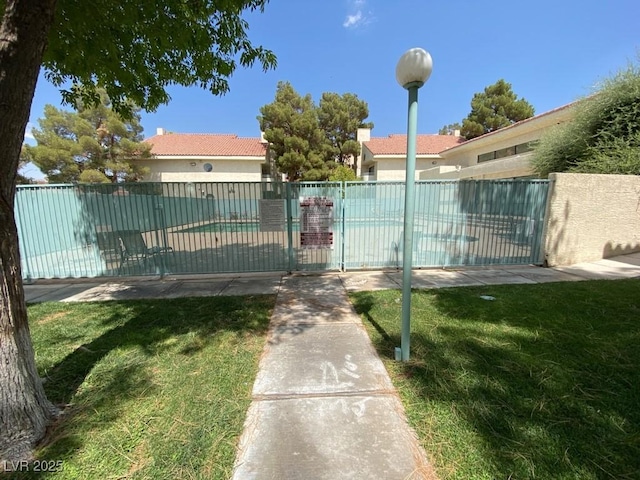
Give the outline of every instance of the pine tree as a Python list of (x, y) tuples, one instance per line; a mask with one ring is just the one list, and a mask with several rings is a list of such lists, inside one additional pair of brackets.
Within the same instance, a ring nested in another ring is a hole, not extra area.
[[(285, 174), (290, 181), (306, 180), (310, 181), (327, 180), (338, 165), (347, 165), (359, 155), (360, 147), (356, 139), (358, 128), (367, 127), (372, 128), (372, 124), (363, 122), (368, 116), (368, 105), (353, 94), (323, 93), (319, 106), (315, 105), (310, 95), (300, 96), (288, 82), (279, 82), (273, 103), (261, 107), (258, 119), (261, 130), (265, 132), (265, 139), (269, 142), (279, 171)], [(355, 172), (356, 166), (354, 161), (353, 166)]]
[(38, 120), (40, 128), (33, 128), (32, 133), (37, 142), (36, 146), (25, 145), (23, 158), (32, 162), (45, 174), (51, 183), (84, 182), (96, 182), (139, 181), (146, 170), (131, 161), (135, 159), (150, 157), (150, 146), (144, 143), (138, 110), (131, 106), (131, 115), (128, 120), (124, 120), (111, 108), (109, 100), (105, 92), (101, 90), (101, 103), (96, 106), (87, 106), (81, 105), (77, 112), (63, 111), (51, 105), (45, 105), (44, 117)]
[(270, 144), (271, 152), (274, 156), (278, 170), (286, 175), (290, 181), (307, 180), (326, 180), (330, 172), (323, 160), (323, 149), (326, 148), (323, 134), (319, 127), (315, 106), (310, 95), (302, 96), (297, 93), (289, 82), (278, 82), (277, 89), (274, 102), (260, 108), (261, 114), (258, 118), (261, 130), (265, 132), (265, 138)]
[(471, 104), (472, 109), (468, 116), (462, 122), (461, 135), (467, 139), (471, 139), (505, 127), (534, 115), (534, 107), (524, 99), (518, 99), (517, 95), (513, 92), (510, 84), (501, 79), (495, 83), (485, 88), (483, 92), (474, 94)]
[(364, 121), (369, 115), (368, 105), (354, 94), (348, 93), (341, 95), (334, 93), (323, 93), (319, 103), (318, 112), (319, 125), (328, 141), (329, 147), (326, 153), (326, 162), (334, 161), (342, 165), (348, 165), (351, 161), (353, 170), (357, 172), (357, 165), (355, 161), (360, 153), (360, 145), (357, 141), (357, 128), (373, 128), (373, 123)]

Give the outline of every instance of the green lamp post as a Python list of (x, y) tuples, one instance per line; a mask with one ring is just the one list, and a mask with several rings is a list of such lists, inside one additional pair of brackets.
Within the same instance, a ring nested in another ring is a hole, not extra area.
[(408, 361), (410, 356), (410, 325), (412, 260), (415, 201), (415, 177), (418, 93), (418, 89), (424, 85), (432, 72), (432, 58), (428, 52), (420, 48), (412, 48), (402, 55), (396, 67), (396, 78), (399, 84), (408, 91), (408, 117), (405, 195), (404, 222), (403, 263), (402, 298), (402, 314), (401, 347), (396, 347), (395, 356), (396, 360)]

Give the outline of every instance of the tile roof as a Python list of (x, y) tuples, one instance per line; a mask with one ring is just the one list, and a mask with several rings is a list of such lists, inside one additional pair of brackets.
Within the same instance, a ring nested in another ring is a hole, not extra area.
[(167, 133), (162, 135), (157, 135), (144, 140), (152, 145), (151, 154), (158, 156), (168, 155), (177, 156), (251, 156), (264, 158), (266, 154), (266, 144), (260, 142), (260, 138), (240, 138), (234, 134), (195, 134)]
[[(418, 134), (416, 140), (416, 153), (420, 155), (437, 154), (444, 150), (464, 142), (464, 138), (451, 135)], [(407, 134), (392, 134), (387, 137), (377, 138), (373, 138), (363, 144), (375, 155), (383, 155), (406, 154), (407, 144)]]

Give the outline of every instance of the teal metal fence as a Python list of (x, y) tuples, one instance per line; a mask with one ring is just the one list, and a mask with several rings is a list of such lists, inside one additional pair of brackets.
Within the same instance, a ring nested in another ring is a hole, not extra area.
[[(15, 210), (20, 240), (23, 276), (30, 279), (47, 278), (282, 271), (311, 271), (378, 268), (400, 268), (402, 263), (404, 186), (402, 182), (278, 183), (225, 182), (221, 183), (149, 183), (106, 185), (55, 185), (18, 187)], [(541, 239), (548, 183), (540, 180), (502, 180), (498, 181), (417, 182), (414, 242), (414, 267), (509, 264), (536, 264), (542, 262)]]
[[(546, 180), (496, 180), (492, 181), (421, 181), (416, 183), (413, 266), (418, 268), (471, 265), (477, 266), (503, 264), (541, 264), (543, 259), (541, 244), (548, 185)], [(344, 212), (344, 231), (345, 245), (344, 268), (400, 268), (402, 264), (404, 197), (404, 182), (348, 182), (345, 187)]]

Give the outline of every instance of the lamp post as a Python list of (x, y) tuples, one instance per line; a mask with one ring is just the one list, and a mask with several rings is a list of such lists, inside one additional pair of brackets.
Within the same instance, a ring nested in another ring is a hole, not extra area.
[(398, 62), (396, 69), (396, 78), (399, 84), (408, 91), (408, 114), (405, 195), (404, 223), (403, 264), (402, 299), (402, 314), (401, 347), (396, 347), (395, 356), (396, 360), (408, 361), (410, 356), (410, 321), (411, 299), (411, 279), (415, 200), (415, 173), (418, 97), (418, 89), (424, 85), (432, 72), (432, 58), (428, 52), (420, 48), (412, 48), (403, 54)]

